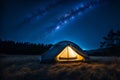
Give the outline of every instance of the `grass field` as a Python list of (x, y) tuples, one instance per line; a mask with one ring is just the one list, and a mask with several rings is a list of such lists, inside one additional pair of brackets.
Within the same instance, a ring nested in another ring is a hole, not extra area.
[(19, 56), (14, 55), (12, 56), (0, 56), (1, 58), (1, 64), (0, 66), (1, 70), (2, 80), (120, 80), (120, 63), (119, 59), (113, 59), (110, 61), (105, 62), (102, 60), (101, 62), (100, 59), (99, 57), (99, 61), (86, 62), (62, 63), (47, 64), (41, 63), (40, 62), (39, 56), (35, 55), (37, 56), (30, 55), (28, 56), (23, 55)]

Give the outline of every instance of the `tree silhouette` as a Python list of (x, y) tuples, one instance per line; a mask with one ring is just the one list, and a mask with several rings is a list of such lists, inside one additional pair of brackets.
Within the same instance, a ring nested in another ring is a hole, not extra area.
[(115, 47), (120, 46), (120, 31), (119, 30), (115, 32), (114, 30), (113, 32), (113, 29), (109, 31), (106, 37), (105, 35), (103, 38), (103, 40), (104, 41), (100, 42), (100, 47), (103, 48)]
[(7, 54), (12, 55), (10, 54), (21, 55), (21, 54), (28, 55), (39, 55), (43, 53), (49, 49), (52, 45), (53, 44), (35, 44), (27, 42), (23, 42), (25, 43), (21, 42), (8, 41), (4, 41), (0, 40), (0, 55), (2, 53), (3, 54)]

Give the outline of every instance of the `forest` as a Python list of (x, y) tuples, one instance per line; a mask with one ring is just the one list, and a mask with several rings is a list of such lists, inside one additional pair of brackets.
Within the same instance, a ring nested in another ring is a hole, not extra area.
[[(9, 41), (3, 41), (1, 38), (0, 41), (0, 54), (5, 55), (3, 54), (12, 55), (40, 55), (47, 51), (52, 45), (53, 47), (53, 44), (45, 44), (41, 43), (43, 44), (38, 43), (38, 44), (27, 42), (16, 42), (8, 40)], [(107, 35), (104, 36), (102, 41), (101, 41), (99, 46), (101, 46), (97, 49), (95, 50), (91, 50), (85, 52), (88, 53), (92, 51), (92, 53), (87, 55), (92, 56), (120, 56), (120, 30), (114, 31), (113, 29), (109, 31)]]
[(0, 40), (0, 54), (5, 55), (3, 54), (14, 55), (39, 55), (43, 53), (49, 49), (52, 45), (53, 44), (35, 44), (27, 42), (21, 42), (7, 41), (3, 41), (1, 38)]

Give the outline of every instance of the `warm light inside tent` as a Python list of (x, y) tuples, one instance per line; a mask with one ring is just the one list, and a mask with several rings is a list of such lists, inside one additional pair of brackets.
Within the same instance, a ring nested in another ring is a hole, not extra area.
[(64, 49), (62, 50), (64, 51), (62, 51), (57, 55), (56, 60), (59, 61), (80, 61), (84, 60), (84, 57), (79, 54), (69, 46), (68, 46)]

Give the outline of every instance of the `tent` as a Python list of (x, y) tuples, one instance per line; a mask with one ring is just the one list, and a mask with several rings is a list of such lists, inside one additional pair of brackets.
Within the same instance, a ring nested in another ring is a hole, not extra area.
[(42, 62), (63, 62), (78, 61), (86, 61), (88, 58), (88, 56), (84, 54), (83, 50), (77, 45), (74, 43), (70, 41), (62, 41), (60, 42), (59, 42), (53, 46), (46, 52), (41, 56), (42, 60)]

